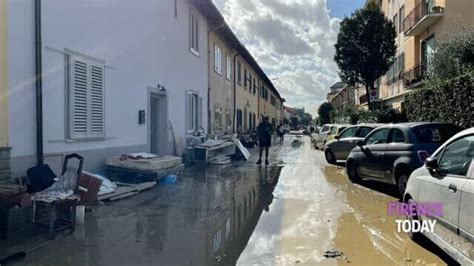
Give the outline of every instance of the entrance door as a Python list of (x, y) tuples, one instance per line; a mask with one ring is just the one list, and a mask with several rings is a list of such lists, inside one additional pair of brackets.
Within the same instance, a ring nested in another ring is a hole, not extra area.
[(150, 147), (151, 153), (157, 154), (159, 151), (159, 134), (158, 130), (160, 125), (159, 124), (159, 98), (152, 96), (150, 99), (150, 142), (151, 146)]
[(430, 73), (431, 69), (432, 62), (435, 50), (435, 40), (433, 35), (422, 42), (422, 65), (426, 68), (424, 69)]

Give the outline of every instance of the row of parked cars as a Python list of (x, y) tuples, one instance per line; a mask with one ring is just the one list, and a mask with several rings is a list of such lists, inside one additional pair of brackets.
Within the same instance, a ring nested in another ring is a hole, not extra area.
[[(341, 160), (345, 161), (348, 177), (353, 182), (360, 182), (365, 179), (378, 181), (396, 185), (401, 198), (405, 202), (442, 202), (444, 216), (435, 218), (438, 222), (434, 232), (422, 232), (430, 239), (463, 265), (474, 265), (474, 162), (474, 128), (464, 130), (454, 125), (446, 123), (430, 123), (418, 122), (416, 123), (381, 124), (337, 125), (323, 125), (319, 136), (312, 136), (313, 143), (316, 148), (323, 149), (327, 161), (332, 164), (336, 163)], [(411, 219), (432, 219), (428, 217), (411, 217)], [(416, 238), (418, 234), (410, 234), (411, 238)]]

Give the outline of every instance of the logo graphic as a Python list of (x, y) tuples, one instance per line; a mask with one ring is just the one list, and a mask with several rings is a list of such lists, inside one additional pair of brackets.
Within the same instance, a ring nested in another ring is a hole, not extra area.
[(396, 219), (395, 222), (397, 226), (397, 232), (413, 233), (434, 232), (434, 228), (436, 224), (436, 219), (429, 219), (443, 216), (443, 210), (441, 202), (411, 202), (407, 203), (397, 202), (387, 202), (387, 215), (390, 216), (407, 217), (404, 219)]

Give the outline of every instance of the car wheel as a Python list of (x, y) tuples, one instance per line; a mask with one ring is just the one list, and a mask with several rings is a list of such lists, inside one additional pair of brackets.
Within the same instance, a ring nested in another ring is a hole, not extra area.
[(402, 198), (405, 192), (407, 183), (408, 181), (409, 176), (407, 173), (403, 172), (401, 173), (400, 173), (397, 179), (397, 186), (398, 192), (401, 198)]
[(354, 163), (352, 162), (348, 162), (347, 165), (346, 169), (349, 180), (354, 183), (359, 183), (362, 181), (359, 175), (358, 175), (356, 167)]
[(336, 159), (332, 151), (330, 150), (326, 150), (325, 153), (325, 157), (328, 163), (330, 164), (334, 164), (336, 163)]
[[(409, 237), (409, 238), (415, 241), (419, 239), (421, 237), (421, 233), (419, 232), (415, 232), (411, 231), (407, 233)], [(415, 216), (407, 216), (407, 220), (410, 220), (411, 224), (413, 224), (412, 221), (415, 220), (419, 220), (419, 218), (416, 214)], [(415, 202), (411, 199), (410, 199), (406, 202), (409, 204), (413, 204)]]

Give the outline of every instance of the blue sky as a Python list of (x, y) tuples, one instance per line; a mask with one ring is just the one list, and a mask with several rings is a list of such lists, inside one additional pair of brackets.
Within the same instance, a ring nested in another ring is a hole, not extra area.
[(346, 16), (350, 16), (351, 13), (356, 9), (362, 7), (362, 6), (365, 1), (366, 0), (326, 0), (328, 9), (330, 10), (330, 16), (332, 17), (343, 18)]

